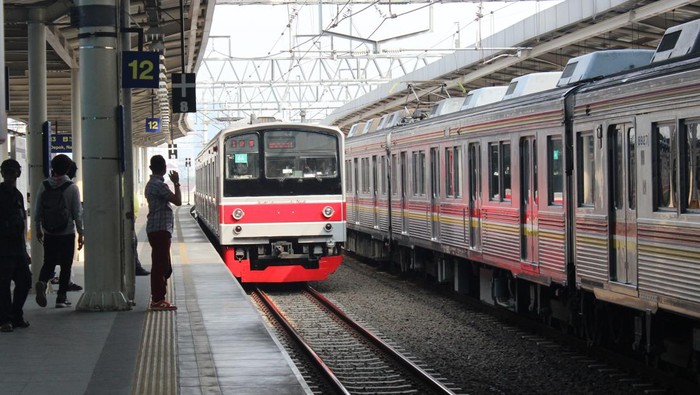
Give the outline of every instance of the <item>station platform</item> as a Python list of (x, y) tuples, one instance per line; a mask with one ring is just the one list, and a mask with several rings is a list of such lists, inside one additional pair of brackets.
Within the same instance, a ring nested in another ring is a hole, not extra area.
[[(150, 276), (136, 277), (135, 307), (129, 312), (79, 312), (71, 308), (54, 308), (56, 293), (49, 293), (47, 308), (38, 307), (33, 291), (25, 304), (25, 318), (32, 325), (25, 329), (19, 328), (10, 333), (0, 333), (0, 393), (29, 395), (52, 394), (72, 395), (83, 394), (311, 394), (309, 388), (285, 351), (267, 327), (240, 285), (234, 279), (189, 213), (188, 205), (175, 209), (175, 230), (172, 241), (173, 275), (169, 281), (168, 298), (178, 306), (178, 311), (149, 311)], [(143, 266), (150, 269), (150, 249), (145, 232), (146, 209), (142, 208), (136, 223), (139, 241), (138, 252)], [(83, 285), (84, 262), (76, 261), (73, 266), (74, 282)], [(68, 292), (68, 298), (75, 306), (82, 292)]]

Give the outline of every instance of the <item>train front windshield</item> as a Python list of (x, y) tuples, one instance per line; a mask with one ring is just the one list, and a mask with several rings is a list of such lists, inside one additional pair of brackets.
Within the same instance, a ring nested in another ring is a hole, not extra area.
[(339, 142), (337, 136), (318, 132), (279, 129), (232, 136), (225, 140), (224, 197), (253, 196), (340, 194), (342, 190), (338, 162)]

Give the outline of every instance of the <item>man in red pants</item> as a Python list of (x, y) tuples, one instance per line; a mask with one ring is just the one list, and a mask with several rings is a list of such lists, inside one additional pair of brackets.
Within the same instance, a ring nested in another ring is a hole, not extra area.
[(177, 310), (176, 306), (165, 300), (167, 280), (172, 273), (172, 269), (170, 255), (171, 237), (173, 230), (173, 213), (170, 203), (180, 206), (182, 204), (179, 177), (177, 171), (170, 171), (169, 178), (173, 184), (175, 192), (173, 193), (165, 182), (164, 176), (167, 170), (165, 159), (160, 155), (154, 155), (150, 161), (150, 167), (152, 174), (145, 188), (145, 194), (148, 204), (147, 226), (146, 230), (149, 242), (152, 249), (151, 286), (151, 310)]

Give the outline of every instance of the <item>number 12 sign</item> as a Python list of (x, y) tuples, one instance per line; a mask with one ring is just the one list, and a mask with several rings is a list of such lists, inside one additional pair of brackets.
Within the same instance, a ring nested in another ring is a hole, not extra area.
[(146, 88), (157, 89), (159, 86), (159, 63), (160, 61), (158, 52), (132, 51), (122, 51), (122, 88)]
[(161, 131), (161, 122), (160, 118), (146, 118), (146, 132), (149, 133), (156, 133)]

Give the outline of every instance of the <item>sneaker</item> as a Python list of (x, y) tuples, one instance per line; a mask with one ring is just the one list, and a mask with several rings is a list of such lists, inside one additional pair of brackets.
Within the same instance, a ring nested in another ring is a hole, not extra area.
[(50, 283), (54, 285), (58, 285), (59, 283), (59, 278), (57, 277), (53, 277), (50, 281)]
[(14, 330), (12, 325), (10, 322), (6, 322), (0, 326), (0, 332), (13, 332), (13, 330)]
[(168, 311), (177, 310), (177, 306), (173, 305), (168, 302), (164, 300), (163, 300), (156, 302), (152, 302), (150, 305), (150, 309), (153, 310), (164, 311)]
[(45, 282), (39, 281), (35, 283), (36, 299), (37, 304), (41, 307), (46, 307), (47, 304), (46, 293), (47, 284)]
[(79, 291), (83, 290), (83, 287), (75, 283), (71, 282), (70, 283), (68, 289), (68, 291)]
[(70, 307), (72, 304), (65, 296), (61, 297), (60, 294), (57, 298), (55, 308), (63, 308)]
[(23, 319), (19, 320), (13, 320), (12, 323), (13, 328), (28, 328), (30, 325), (31, 324)]
[(150, 275), (150, 271), (147, 270), (142, 267), (137, 267), (135, 270), (135, 275), (138, 276), (145, 276)]

